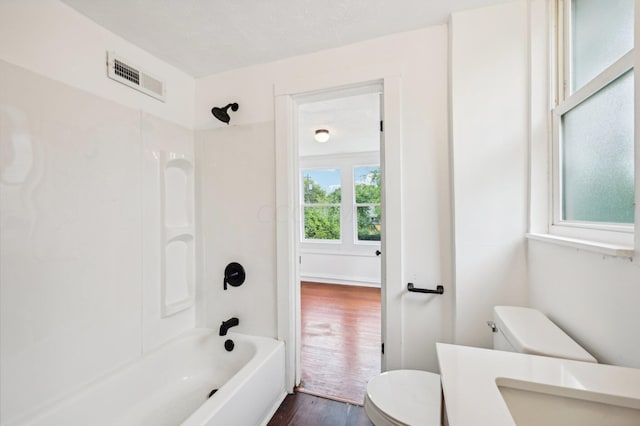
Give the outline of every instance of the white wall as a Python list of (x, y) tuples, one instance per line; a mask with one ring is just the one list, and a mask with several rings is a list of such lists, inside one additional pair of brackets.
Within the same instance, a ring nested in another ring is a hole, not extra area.
[[(238, 332), (277, 338), (276, 322), (275, 243), (275, 226), (273, 202), (275, 188), (274, 139), (273, 123), (268, 122), (196, 131), (197, 175), (199, 179), (198, 201), (200, 222), (198, 226), (201, 249), (200, 269), (201, 275), (200, 325), (217, 328), (222, 321), (234, 316), (239, 318)], [(238, 262), (245, 267), (246, 281), (241, 287), (228, 287), (227, 291), (223, 290), (224, 268), (230, 262)]]
[[(0, 2), (0, 58), (53, 79), (124, 105), (140, 109), (188, 128), (193, 128), (194, 108), (194, 79), (189, 75), (158, 59), (96, 24), (67, 5), (56, 0), (8, 0)], [(137, 66), (164, 81), (166, 89), (166, 99), (164, 103), (107, 78), (106, 63), (106, 51), (114, 51)]]
[(640, 343), (638, 337), (640, 326), (640, 316), (638, 306), (640, 299), (640, 266), (637, 261), (621, 258), (614, 258), (542, 242), (530, 241), (528, 253), (531, 306), (545, 312), (555, 323), (569, 334), (601, 363), (618, 365), (640, 368)]
[(499, 304), (526, 305), (527, 278), (525, 234), (527, 230), (527, 69), (527, 3), (523, 0), (453, 14), (450, 21), (451, 43), (451, 100), (455, 250), (456, 314), (455, 323), (457, 344), (491, 347), (492, 337), (485, 323), (491, 318), (493, 306)]
[[(375, 254), (363, 254), (336, 250), (332, 251), (307, 249), (301, 249), (300, 277), (301, 281), (372, 287), (380, 287), (381, 261)], [(371, 246), (372, 251), (377, 250)]]
[[(194, 306), (163, 320), (159, 314), (159, 247), (153, 236), (158, 232), (159, 186), (155, 154), (162, 149), (189, 153), (193, 152), (193, 131), (184, 125), (192, 122), (194, 80), (109, 33), (57, 1), (24, 1), (0, 2), (0, 318), (0, 425), (31, 414), (39, 407), (76, 390), (196, 324)], [(106, 78), (105, 53), (108, 48), (139, 58), (141, 64), (167, 77), (170, 91), (175, 91), (164, 104)]]
[[(395, 35), (262, 65), (244, 68), (199, 79), (196, 84), (196, 121), (198, 150), (212, 150), (204, 161), (200, 161), (202, 238), (204, 246), (218, 245), (221, 251), (228, 243), (234, 248), (228, 255), (246, 259), (246, 266), (252, 275), (260, 277), (260, 285), (271, 290), (256, 303), (249, 294), (246, 299), (253, 301), (237, 307), (240, 321), (254, 325), (243, 329), (247, 332), (275, 334), (275, 250), (256, 250), (253, 246), (275, 248), (275, 182), (273, 134), (274, 110), (274, 84), (295, 82), (301, 77), (321, 80), (328, 75), (358, 75), (361, 70), (375, 70), (371, 74), (392, 68), (402, 75), (402, 150), (404, 217), (403, 251), (404, 255), (403, 275), (389, 285), (406, 288), (406, 281), (412, 281), (421, 286), (451, 285), (449, 171), (447, 136), (447, 26), (436, 27)], [(448, 302), (452, 292), (434, 300), (406, 293), (400, 300), (403, 328), (397, 332), (404, 338), (405, 355), (402, 364), (409, 367), (437, 370), (434, 341), (450, 341), (451, 307)], [(229, 189), (215, 187), (207, 188), (208, 177), (204, 173), (217, 173), (209, 163), (214, 158), (229, 162), (240, 157), (248, 149), (239, 139), (224, 137), (254, 130), (247, 142), (259, 150), (247, 160), (251, 165), (241, 167), (248, 174), (227, 172), (220, 175), (239, 190), (232, 203), (227, 202)], [(203, 140), (204, 129), (224, 127), (210, 115), (210, 107), (238, 101), (240, 110), (232, 114), (231, 126), (216, 138), (219, 148)], [(267, 220), (269, 228), (256, 239), (248, 239), (253, 223), (245, 230), (242, 221), (218, 222), (216, 209), (233, 209), (239, 219), (256, 218)], [(210, 283), (208, 272), (203, 272), (203, 287), (211, 286), (217, 294), (207, 299), (210, 303), (223, 304), (232, 303), (233, 291), (222, 294), (221, 271), (218, 267)], [(226, 239), (216, 239), (216, 226), (223, 235), (239, 235), (246, 243), (240, 246)], [(205, 324), (216, 327), (222, 318), (209, 318)], [(287, 211), (288, 206), (277, 206), (280, 213)], [(205, 252), (204, 265), (213, 258)], [(257, 318), (269, 318), (268, 322), (259, 323)], [(241, 184), (245, 180), (251, 180), (251, 185)], [(423, 324), (435, 324), (427, 329)]]

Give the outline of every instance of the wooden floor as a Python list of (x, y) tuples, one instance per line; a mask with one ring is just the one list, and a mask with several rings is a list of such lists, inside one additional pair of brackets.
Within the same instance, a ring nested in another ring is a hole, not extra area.
[(301, 295), (302, 326), (301, 335), (301, 359), (302, 373), (299, 391), (361, 405), (363, 401), (367, 382), (373, 377), (380, 373), (381, 345), (381, 308), (380, 289), (376, 288), (301, 282)]
[(302, 393), (296, 393), (287, 396), (279, 408), (270, 421), (267, 426), (282, 426), (286, 425), (297, 426), (372, 426), (365, 413), (363, 408), (359, 406), (318, 397)]

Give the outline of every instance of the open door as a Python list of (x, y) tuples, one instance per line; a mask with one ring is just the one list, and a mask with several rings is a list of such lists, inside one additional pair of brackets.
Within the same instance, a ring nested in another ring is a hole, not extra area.
[(300, 206), (297, 201), (300, 188), (298, 170), (298, 149), (296, 141), (296, 103), (301, 99), (321, 99), (335, 95), (337, 88), (349, 92), (368, 90), (375, 85), (381, 88), (381, 113), (383, 117), (380, 148), (380, 160), (382, 195), (381, 279), (382, 297), (382, 337), (384, 344), (384, 354), (380, 354), (382, 371), (401, 367), (402, 357), (401, 298), (404, 291), (401, 263), (402, 255), (402, 216), (400, 110), (400, 77), (392, 76), (380, 79), (364, 78), (358, 82), (344, 82), (339, 77), (331, 84), (319, 84), (312, 81), (307, 84), (297, 84), (287, 87), (276, 87), (276, 160), (277, 248), (278, 314), (278, 337), (286, 343), (286, 378), (287, 390), (291, 393), (300, 380), (300, 360), (298, 347), (300, 338), (299, 320), (300, 316), (299, 270)]
[(362, 405), (367, 382), (381, 372), (381, 218), (383, 209), (380, 161), (381, 109), (381, 85), (366, 87), (329, 91), (319, 99), (317, 94), (295, 98), (298, 153), (298, 175), (300, 191), (296, 193), (299, 207), (300, 237), (296, 245), (300, 283), (300, 318), (296, 319), (301, 335), (295, 346), (300, 360), (300, 375), (296, 378), (297, 391)]

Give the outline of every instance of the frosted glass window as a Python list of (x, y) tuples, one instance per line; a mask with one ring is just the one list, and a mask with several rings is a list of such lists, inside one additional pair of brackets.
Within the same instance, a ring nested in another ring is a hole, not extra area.
[(563, 157), (562, 168), (563, 220), (576, 221), (623, 223), (634, 223), (634, 142), (633, 71), (629, 71), (607, 86), (562, 116), (562, 131)]
[(634, 0), (572, 0), (572, 32), (571, 36), (572, 54), (572, 92), (580, 88), (633, 48), (633, 36)]

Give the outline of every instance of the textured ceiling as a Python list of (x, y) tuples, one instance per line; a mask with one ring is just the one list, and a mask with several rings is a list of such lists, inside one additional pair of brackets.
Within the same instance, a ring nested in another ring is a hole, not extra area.
[(136, 45), (195, 77), (200, 77), (219, 72), (340, 46), (389, 34), (417, 29), (444, 22), (451, 12), (497, 3), (505, 0), (239, 0), (61, 0), (97, 23)]

